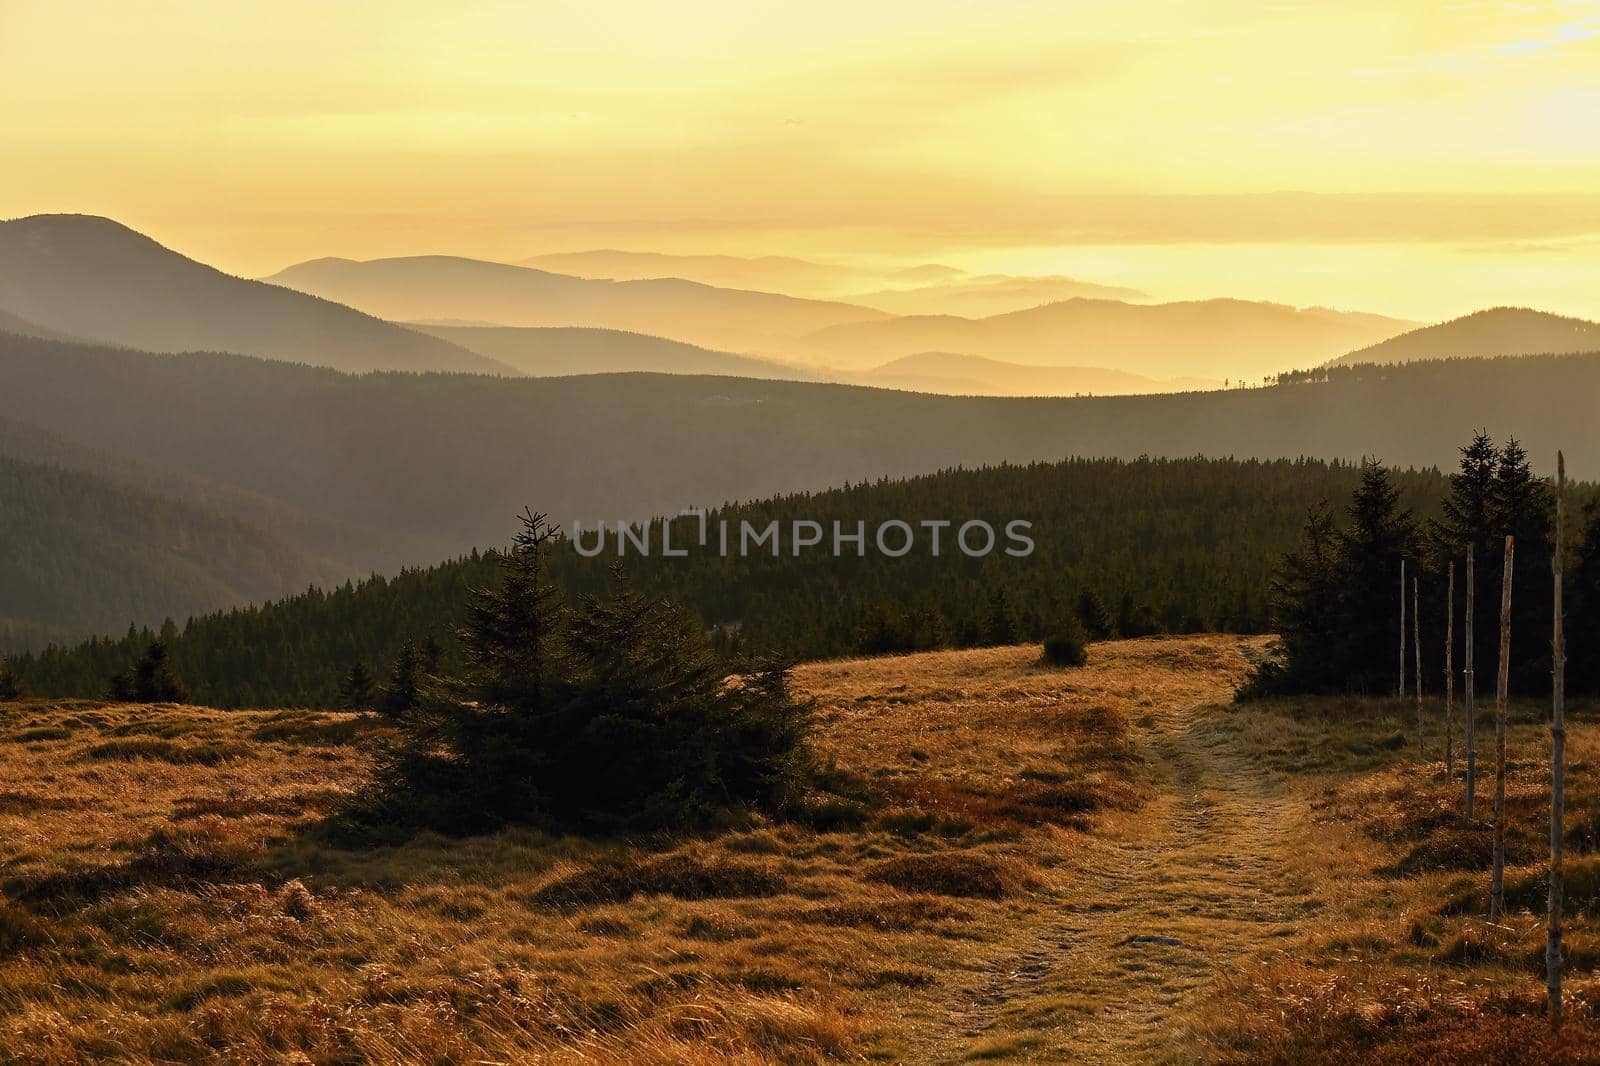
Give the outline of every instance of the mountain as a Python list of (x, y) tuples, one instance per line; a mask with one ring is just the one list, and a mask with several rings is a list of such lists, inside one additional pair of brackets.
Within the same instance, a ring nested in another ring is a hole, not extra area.
[[(541, 378), (392, 373), (351, 375), (314, 367), (215, 353), (164, 355), (0, 334), (0, 454), (13, 463), (64, 469), (85, 479), (46, 491), (25, 485), (0, 504), (17, 528), (6, 535), (62, 547), (62, 566), (119, 568), (126, 553), (131, 574), (172, 573), (176, 601), (116, 592), (73, 599), (75, 625), (100, 624), (138, 599), (179, 615), (211, 596), (258, 598), (299, 588), (308, 573), (345, 577), (427, 563), (504, 540), (511, 517), (527, 505), (547, 511), (562, 525), (675, 514), (683, 509), (986, 464), (1084, 457), (1190, 456), (1380, 458), (1399, 465), (1446, 465), (1475, 428), (1521, 438), (1542, 469), (1560, 446), (1576, 478), (1600, 475), (1600, 441), (1594, 437), (1592, 399), (1600, 390), (1600, 356), (1542, 356), (1327, 368), (1288, 376), (1272, 387), (1160, 395), (1038, 399), (936, 396), (844, 385), (710, 376), (623, 374)], [(208, 537), (258, 567), (228, 564), (215, 583), (202, 586), (189, 566)], [(29, 573), (48, 573), (48, 554), (23, 556)], [(32, 532), (28, 516), (47, 512), (63, 517)], [(187, 549), (151, 565), (139, 553)], [(120, 506), (136, 517), (132, 524), (103, 517)]]
[(20, 317), (0, 309), (0, 332), (58, 340), (72, 340), (76, 339), (65, 334), (39, 326)]
[[(395, 529), (381, 532), (358, 522), (343, 521), (297, 507), (269, 495), (137, 457), (126, 447), (98, 448), (74, 441), (20, 417), (0, 417), (0, 458), (85, 474), (137, 496), (177, 501), (234, 522), (271, 532), (272, 537), (297, 545), (319, 570), (354, 577), (376, 569), (388, 571), (435, 555), (432, 544)], [(302, 583), (298, 576), (289, 576), (279, 593), (297, 590)]]
[[(736, 630), (741, 647), (802, 659), (978, 643), (990, 640), (996, 589), (1004, 590), (1018, 640), (1037, 640), (1089, 595), (1103, 605), (1105, 618), (1126, 637), (1158, 630), (1260, 632), (1267, 624), (1268, 584), (1282, 554), (1297, 543), (1307, 508), (1324, 499), (1342, 503), (1360, 481), (1359, 467), (1309, 461), (1147, 460), (1089, 460), (945, 471), (908, 480), (882, 480), (800, 496), (760, 500), (719, 509), (707, 521), (760, 529), (804, 515), (830, 528), (952, 516), (987, 519), (998, 530), (1012, 519), (1031, 523), (1032, 553), (971, 558), (954, 548), (935, 556), (924, 538), (919, 549), (892, 560), (873, 549), (836, 558), (825, 549), (728, 558), (695, 549), (697, 519), (678, 519), (671, 540), (689, 548), (687, 557), (629, 556), (626, 569), (635, 590), (688, 604), (706, 625)], [(330, 706), (340, 677), (358, 660), (382, 677), (404, 641), (439, 640), (447, 670), (460, 662), (453, 633), (463, 619), (469, 591), (495, 581), (496, 559), (475, 555), (427, 568), (195, 620), (170, 646), (178, 671), (209, 706)], [(23, 681), (35, 692), (53, 695), (98, 695), (108, 676), (141, 654), (143, 636), (18, 662)], [(606, 587), (614, 555), (580, 558), (569, 539), (552, 551), (551, 579), (571, 598)], [(1401, 471), (1394, 478), (1405, 505), (1427, 516), (1448, 487), (1441, 472)]]
[(721, 287), (776, 292), (809, 297), (839, 295), (876, 276), (856, 269), (783, 256), (742, 257), (727, 255), (690, 255), (605, 249), (537, 255), (520, 261), (519, 265), (566, 275), (594, 279), (633, 280), (679, 278)]
[(507, 327), (417, 324), (414, 328), (508, 365), (525, 375), (538, 376), (631, 372), (725, 375), (792, 380), (814, 380), (817, 374), (779, 362), (713, 350), (663, 338), (617, 330), (573, 327)]
[(623, 331), (580, 327), (506, 327), (412, 324), (415, 328), (505, 364), (526, 375), (540, 377), (586, 374), (639, 372), (712, 375), (795, 381), (827, 381), (950, 395), (1026, 396), (1153, 393), (1220, 387), (1221, 382), (1202, 379), (1159, 379), (1094, 367), (1034, 367), (950, 353), (918, 353), (865, 372), (842, 372), (717, 351), (662, 338)]
[(505, 379), (473, 375), (342, 374), (328, 370), (217, 354), (157, 355), (0, 335), (0, 416), (43, 426), (66, 440), (266, 497), (302, 511), (377, 531), (369, 550), (389, 549), (404, 534), (423, 562), (503, 539), (508, 518), (530, 503), (562, 521), (649, 517), (690, 507), (968, 465), (1080, 456), (1380, 457), (1398, 465), (1446, 464), (1474, 428), (1521, 437), (1535, 458), (1565, 447), (1574, 477), (1600, 475), (1600, 441), (1593, 433), (1592, 397), (1600, 390), (1600, 357), (1575, 356), (1413, 364), (1398, 368), (1341, 368), (1271, 387), (1163, 395), (1035, 399), (937, 396), (834, 384), (650, 374)]
[(924, 351), (950, 351), (1033, 365), (1102, 366), (1159, 377), (1195, 377), (1258, 380), (1269, 373), (1321, 363), (1353, 346), (1394, 335), (1415, 324), (1376, 316), (1235, 300), (1218, 300), (1140, 305), (1107, 300), (1074, 299), (978, 320), (951, 315), (917, 316), (831, 326), (803, 338), (790, 352), (843, 366), (864, 367)]
[(850, 301), (901, 315), (926, 315), (949, 314), (971, 317), (991, 316), (1081, 297), (1135, 302), (1146, 297), (1137, 289), (1097, 284), (1060, 276), (975, 275), (963, 276), (908, 288), (891, 288), (849, 295)]
[(393, 320), (462, 319), (516, 326), (594, 327), (650, 334), (717, 349), (744, 352), (768, 352), (805, 334), (833, 325), (886, 318), (885, 313), (864, 307), (751, 291), (727, 289), (675, 278), (621, 281), (580, 278), (523, 267), (448, 256), (424, 256), (363, 261), (324, 258), (289, 267), (266, 281), (355, 306)]
[(1138, 300), (1145, 295), (1134, 289), (1096, 284), (1062, 276), (975, 275), (956, 268), (933, 263), (889, 271), (822, 263), (784, 256), (741, 257), (726, 255), (689, 255), (611, 250), (596, 250), (539, 255), (521, 261), (520, 265), (581, 277), (620, 280), (681, 278), (718, 286), (778, 293), (807, 298), (838, 299), (895, 314), (956, 314), (975, 316), (998, 314), (1076, 297)]
[(50, 465), (26, 463), (0, 456), (0, 539), (6, 546), (0, 565), (0, 652), (120, 630), (135, 620), (159, 622), (287, 594), (347, 576), (343, 571), (273, 534), (202, 505), (144, 493), (93, 475)]
[(230, 276), (181, 255), (110, 219), (80, 215), (43, 215), (0, 222), (0, 311), (40, 328), (78, 338), (157, 351), (184, 350), (226, 351), (354, 371), (390, 369), (504, 373), (507, 368), (478, 355), (346, 307), (279, 287)]
[(848, 380), (861, 384), (951, 395), (1030, 396), (1117, 395), (1159, 393), (1219, 388), (1223, 382), (1203, 379), (1158, 379), (1099, 367), (1029, 366), (955, 353), (929, 352), (906, 356), (866, 372), (850, 375)]
[(1399, 363), (1443, 358), (1572, 353), (1600, 351), (1600, 323), (1522, 308), (1500, 307), (1477, 312), (1443, 323), (1416, 329), (1336, 358), (1329, 365), (1347, 365), (1359, 363)]

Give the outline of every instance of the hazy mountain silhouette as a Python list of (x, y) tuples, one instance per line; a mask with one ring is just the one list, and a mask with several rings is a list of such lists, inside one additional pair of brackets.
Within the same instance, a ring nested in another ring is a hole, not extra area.
[(20, 317), (0, 309), (0, 332), (59, 340), (79, 340), (69, 335), (39, 326)]
[(356, 306), (371, 313), (395, 320), (465, 319), (514, 326), (575, 326), (617, 329), (660, 336), (718, 349), (766, 353), (804, 334), (832, 325), (888, 317), (876, 309), (753, 291), (726, 289), (676, 278), (620, 281), (579, 278), (530, 268), (449, 256), (421, 256), (364, 261), (321, 259), (295, 265), (265, 280)]
[(783, 256), (742, 257), (726, 255), (689, 255), (611, 250), (596, 250), (538, 255), (522, 261), (520, 265), (581, 277), (620, 280), (681, 278), (718, 286), (764, 291), (809, 298), (838, 299), (895, 314), (957, 314), (975, 316), (1003, 313), (1076, 297), (1136, 300), (1145, 295), (1135, 289), (1097, 284), (1059, 276), (974, 275), (953, 267), (933, 263), (887, 271), (823, 263)]
[(843, 366), (862, 367), (925, 351), (952, 351), (1032, 365), (1103, 366), (1158, 377), (1258, 378), (1270, 373), (1318, 363), (1355, 345), (1394, 335), (1414, 324), (1377, 316), (1227, 299), (1144, 305), (1104, 300), (1076, 299), (977, 320), (950, 315), (909, 317), (828, 327), (806, 337), (791, 351)]
[(715, 375), (791, 381), (828, 381), (943, 394), (1004, 396), (1155, 393), (1221, 387), (1220, 379), (1157, 379), (1110, 369), (1087, 367), (1035, 367), (951, 353), (918, 353), (868, 371), (838, 371), (722, 352), (644, 334), (584, 327), (505, 327), (411, 323), (413, 327), (499, 361), (531, 376), (640, 372)]
[(481, 356), (343, 306), (286, 289), (228, 275), (183, 256), (110, 219), (83, 215), (43, 215), (0, 222), (0, 310), (42, 329), (79, 338), (158, 351), (192, 349), (221, 350), (355, 371), (378, 369), (442, 370), (501, 373), (507, 368)]
[(722, 287), (778, 292), (802, 296), (831, 296), (851, 291), (876, 275), (849, 267), (820, 263), (788, 256), (745, 257), (713, 254), (691, 255), (602, 249), (538, 255), (519, 261), (519, 265), (567, 275), (593, 279), (632, 280), (679, 278)]
[(993, 275), (958, 276), (910, 288), (891, 288), (849, 295), (851, 301), (902, 315), (956, 314), (966, 317), (981, 317), (1008, 313), (1075, 298), (1109, 299), (1136, 302), (1147, 295), (1136, 289), (1092, 283), (1064, 276), (1027, 276)]
[(815, 380), (820, 376), (808, 370), (775, 361), (717, 351), (682, 342), (626, 331), (580, 327), (513, 327), (413, 324), (417, 329), (506, 364), (527, 375), (538, 376), (630, 372), (731, 375), (744, 377), (795, 380)]
[(903, 357), (869, 371), (851, 375), (848, 380), (862, 384), (954, 395), (1025, 396), (1121, 395), (1175, 392), (1221, 387), (1222, 381), (1192, 378), (1159, 379), (1101, 367), (1029, 366), (956, 353), (928, 352)]
[(1380, 457), (1401, 465), (1447, 464), (1472, 429), (1519, 435), (1536, 458), (1565, 447), (1574, 477), (1600, 475), (1600, 441), (1593, 433), (1593, 397), (1600, 392), (1600, 357), (1563, 356), (1419, 363), (1385, 368), (1335, 368), (1282, 386), (1149, 396), (1029, 399), (938, 396), (842, 385), (720, 377), (629, 374), (542, 378), (396, 374), (347, 375), (324, 369), (211, 353), (164, 356), (0, 334), (0, 418), (25, 419), (81, 446), (117, 454), (275, 500), (298, 510), (378, 531), (367, 550), (392, 559), (399, 543), (419, 563), (504, 539), (507, 517), (530, 503), (563, 521), (649, 517), (693, 506), (983, 463), (1082, 456)]
[(1397, 363), (1441, 358), (1510, 355), (1553, 354), (1600, 351), (1600, 323), (1523, 308), (1499, 307), (1476, 312), (1444, 323), (1417, 329), (1333, 359), (1328, 365), (1347, 365), (1361, 363)]

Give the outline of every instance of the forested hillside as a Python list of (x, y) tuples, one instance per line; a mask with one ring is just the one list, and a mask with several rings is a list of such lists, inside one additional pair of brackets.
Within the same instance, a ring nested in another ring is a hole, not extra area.
[[(1541, 471), (1557, 447), (1565, 447), (1573, 476), (1594, 477), (1600, 466), (1592, 397), (1600, 393), (1600, 357), (1531, 357), (1323, 369), (1286, 377), (1275, 387), (1160, 396), (1027, 399), (934, 396), (830, 384), (639, 374), (533, 379), (391, 373), (361, 375), (216, 353), (161, 355), (0, 334), (0, 456), (85, 471), (146, 495), (198, 502), (354, 577), (432, 562), (503, 541), (510, 516), (534, 503), (560, 523), (629, 520), (884, 477), (906, 477), (951, 467), (1089, 456), (1379, 457), (1398, 466), (1446, 465), (1472, 430), (1520, 436)], [(126, 548), (144, 549), (136, 537), (92, 541), (111, 559)], [(105, 625), (105, 614), (77, 618), (55, 615), (84, 635)], [(300, 585), (297, 577), (255, 594), (279, 595)]]
[(115, 631), (133, 620), (159, 615), (181, 617), (231, 604), (255, 601), (339, 577), (344, 569), (264, 530), (196, 503), (187, 503), (140, 492), (85, 473), (0, 459), (0, 621), (0, 651), (80, 637), (87, 631)]
[[(1265, 629), (1267, 584), (1280, 556), (1294, 545), (1309, 507), (1322, 500), (1343, 501), (1360, 479), (1356, 467), (1312, 461), (1089, 460), (947, 472), (903, 481), (886, 481), (726, 508), (707, 515), (712, 546), (722, 521), (763, 528), (775, 518), (785, 531), (781, 555), (692, 550), (684, 559), (656, 554), (642, 559), (634, 549), (622, 560), (638, 589), (685, 601), (730, 650), (805, 657), (1034, 639), (1066, 618), (1082, 616), (1091, 631), (1137, 634), (1165, 631)], [(473, 555), (437, 566), (197, 619), (170, 643), (173, 661), (199, 701), (216, 705), (328, 704), (336, 699), (339, 678), (356, 662), (382, 678), (404, 641), (439, 641), (447, 662), (455, 655), (452, 637), (470, 588), (492, 579), (493, 556)], [(986, 520), (999, 532), (1012, 519), (1032, 522), (1033, 554), (1019, 558), (997, 550), (979, 559), (961, 553), (948, 529), (938, 557), (926, 537), (905, 557), (888, 558), (872, 544), (876, 527), (892, 518), (920, 527), (923, 520)], [(149, 632), (18, 661), (23, 682), (40, 693), (95, 694), (142, 651)], [(555, 559), (555, 576), (570, 597), (604, 588), (616, 555), (581, 558), (567, 541)], [(1431, 513), (1446, 487), (1442, 475), (1431, 471), (1398, 475), (1402, 499), (1423, 514)], [(823, 546), (792, 554), (787, 531), (794, 519), (815, 519), (826, 532)], [(847, 542), (842, 559), (830, 551), (834, 520), (848, 533), (861, 521), (868, 535), (863, 557)], [(691, 516), (674, 522), (673, 545), (695, 545), (699, 522)], [(500, 539), (513, 530), (509, 514)]]
[(1416, 329), (1352, 352), (1330, 362), (1333, 367), (1361, 363), (1400, 363), (1424, 360), (1541, 354), (1563, 354), (1600, 351), (1600, 323), (1523, 308), (1498, 307), (1480, 311), (1450, 321)]

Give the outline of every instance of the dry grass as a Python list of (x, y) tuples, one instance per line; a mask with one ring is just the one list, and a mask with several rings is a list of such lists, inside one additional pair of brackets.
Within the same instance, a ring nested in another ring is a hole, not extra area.
[[(1508, 919), (1486, 922), (1486, 829), (1459, 818), (1459, 784), (1415, 757), (1412, 708), (1389, 701), (1297, 700), (1232, 707), (1226, 699), (1262, 641), (1212, 637), (1097, 644), (1085, 670), (1038, 668), (1033, 647), (815, 664), (798, 671), (797, 685), (816, 700), (830, 785), (794, 823), (747, 822), (701, 838), (600, 842), (512, 830), (462, 841), (426, 835), (383, 847), (340, 847), (320, 827), (365, 773), (362, 739), (380, 725), (344, 714), (260, 713), (32, 702), (0, 711), (0, 1062), (98, 1061), (755, 1063), (839, 1061), (1600, 1062), (1600, 723), (1592, 706), (1573, 709), (1569, 808), (1570, 1018), (1557, 1038), (1541, 1014), (1545, 740), (1536, 705), (1518, 706), (1510, 743)], [(1492, 727), (1484, 719), (1480, 812), (1488, 816)]]
[(1593, 707), (1576, 707), (1569, 742), (1569, 828), (1568, 1017), (1560, 1034), (1552, 1034), (1544, 1009), (1544, 859), (1548, 853), (1548, 741), (1539, 705), (1516, 705), (1508, 742), (1506, 920), (1487, 922), (1494, 727), (1487, 713), (1478, 722), (1479, 785), (1474, 823), (1463, 818), (1459, 722), (1456, 777), (1445, 779), (1435, 721), (1429, 722), (1430, 761), (1416, 757), (1413, 709), (1392, 701), (1299, 700), (1246, 707), (1219, 726), (1238, 746), (1255, 751), (1289, 787), (1297, 815), (1288, 859), (1318, 905), (1316, 915), (1284, 953), (1253, 964), (1222, 982), (1195, 1020), (1212, 1060), (1224, 1062), (1411, 1062), (1600, 1063), (1600, 983), (1593, 977), (1600, 953), (1600, 858), (1594, 856), (1593, 826), (1600, 823), (1600, 734)]
[(999, 956), (1026, 943), (1070, 902), (1086, 831), (1129, 817), (1155, 792), (1129, 722), (1223, 695), (1243, 665), (1231, 638), (1097, 645), (1085, 670), (1039, 669), (1031, 647), (822, 664), (799, 670), (796, 683), (814, 697), (839, 796), (819, 797), (803, 824), (745, 824), (705, 839), (605, 843), (513, 831), (460, 841), (424, 835), (392, 847), (338, 848), (317, 827), (366, 772), (360, 741), (372, 725), (347, 715), (239, 712), (30, 702), (0, 713), (0, 1061), (52, 1063), (99, 1061), (448, 1062), (797, 1062), (910, 1055), (947, 1026), (952, 997)]

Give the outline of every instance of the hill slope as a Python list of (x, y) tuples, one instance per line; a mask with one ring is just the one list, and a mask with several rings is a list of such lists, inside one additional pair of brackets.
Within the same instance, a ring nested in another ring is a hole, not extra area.
[(336, 567), (261, 529), (199, 505), (146, 494), (90, 474), (0, 457), (0, 541), (7, 546), (0, 560), (0, 651), (39, 645), (48, 640), (77, 639), (90, 632), (120, 631), (134, 620), (158, 623), (164, 616), (179, 618), (275, 596), (345, 576)]
[(964, 465), (1083, 456), (1379, 457), (1401, 465), (1450, 464), (1459, 445), (1477, 428), (1522, 438), (1540, 467), (1562, 446), (1575, 477), (1600, 475), (1592, 399), (1600, 390), (1600, 358), (1577, 356), (1414, 364), (1399, 368), (1343, 368), (1271, 388), (1153, 396), (1034, 399), (935, 396), (829, 384), (640, 374), (533, 379), (394, 374), (350, 376), (327, 370), (214, 354), (162, 356), (0, 335), (0, 416), (42, 425), (66, 440), (277, 500), (306, 512), (378, 530), (369, 551), (390, 550), (401, 536), (427, 561), (502, 539), (509, 516), (532, 503), (563, 521), (649, 517), (685, 508)]
[[(1343, 501), (1360, 479), (1354, 466), (1289, 461), (1186, 460), (1083, 460), (943, 473), (732, 506), (709, 514), (710, 529), (727, 520), (736, 542), (741, 522), (758, 529), (800, 517), (850, 528), (863, 521), (870, 539), (881, 522), (983, 519), (999, 530), (1014, 519), (1032, 522), (1033, 554), (969, 557), (948, 541), (943, 555), (932, 555), (927, 540), (902, 558), (830, 550), (722, 555), (696, 548), (696, 519), (678, 519), (671, 539), (690, 553), (685, 559), (632, 553), (625, 561), (636, 589), (688, 603), (707, 625), (736, 627), (745, 648), (806, 658), (991, 641), (998, 610), (1010, 628), (1000, 642), (1039, 638), (1090, 591), (1121, 633), (1222, 628), (1256, 632), (1265, 626), (1266, 585), (1281, 553), (1296, 543), (1308, 506), (1324, 499)], [(406, 640), (439, 639), (449, 662), (458, 654), (452, 636), (472, 588), (493, 581), (494, 558), (475, 556), (327, 592), (309, 592), (265, 607), (198, 619), (172, 647), (179, 669), (206, 702), (328, 705), (339, 674), (358, 658), (378, 673)], [(140, 644), (138, 637), (120, 646), (103, 644), (19, 664), (35, 691), (67, 694), (96, 688)], [(605, 588), (614, 554), (582, 559), (567, 540), (552, 558), (552, 577), (571, 597)], [(1444, 477), (1432, 471), (1397, 476), (1406, 504), (1428, 513), (1445, 489)]]
[(806, 370), (769, 360), (723, 352), (663, 338), (617, 330), (574, 327), (510, 327), (447, 325), (415, 325), (416, 329), (506, 364), (525, 374), (538, 377), (583, 374), (637, 372), (728, 375), (767, 379), (808, 380), (818, 376)]
[(448, 256), (419, 256), (359, 262), (345, 259), (321, 259), (292, 266), (264, 280), (345, 303), (392, 320), (464, 319), (514, 326), (575, 326), (627, 330), (733, 351), (769, 351), (778, 343), (831, 325), (886, 317), (883, 312), (853, 305), (717, 287), (675, 278), (622, 281), (579, 278), (523, 267)]
[(933, 264), (888, 271), (821, 263), (781, 256), (742, 257), (725, 255), (689, 255), (607, 250), (544, 254), (521, 261), (520, 265), (581, 277), (620, 280), (660, 278), (681, 278), (729, 288), (757, 290), (810, 298), (839, 299), (896, 314), (936, 314), (991, 315), (1077, 297), (1137, 300), (1145, 294), (1130, 288), (1097, 284), (1061, 276), (974, 275), (960, 269)]
[(855, 383), (951, 395), (1022, 396), (1120, 395), (1171, 392), (1220, 387), (1223, 382), (1201, 379), (1159, 379), (1101, 367), (1031, 366), (953, 353), (928, 352), (899, 358), (877, 368), (848, 377)]
[(566, 275), (593, 279), (630, 280), (677, 278), (723, 287), (823, 298), (850, 291), (875, 275), (847, 267), (784, 256), (745, 257), (719, 254), (677, 254), (601, 249), (537, 255), (520, 261), (519, 265)]
[(1370, 363), (1399, 363), (1433, 359), (1567, 353), (1600, 351), (1600, 323), (1521, 308), (1500, 307), (1481, 311), (1447, 322), (1414, 330), (1331, 360), (1330, 366)]
[(950, 314), (974, 317), (1002, 314), (1075, 298), (1107, 299), (1123, 301), (1140, 301), (1146, 294), (1131, 288), (1098, 284), (1060, 276), (969, 275), (913, 287), (896, 287), (850, 295), (850, 301), (903, 315)]
[(502, 374), (506, 367), (445, 342), (342, 306), (279, 287), (230, 276), (181, 255), (110, 219), (76, 215), (47, 215), (0, 222), (0, 310), (44, 329), (83, 339), (153, 350), (218, 350), (357, 371), (380, 369), (440, 370)]
[(1107, 300), (1075, 299), (977, 320), (950, 315), (918, 316), (829, 327), (805, 338), (795, 349), (836, 365), (859, 367), (926, 351), (956, 352), (1027, 364), (1111, 367), (1157, 377), (1195, 377), (1257, 380), (1267, 374), (1320, 363), (1354, 345), (1392, 336), (1413, 324), (1377, 316), (1232, 300), (1140, 305)]

